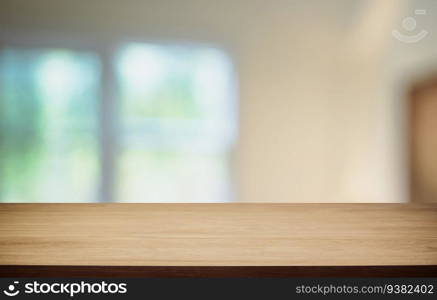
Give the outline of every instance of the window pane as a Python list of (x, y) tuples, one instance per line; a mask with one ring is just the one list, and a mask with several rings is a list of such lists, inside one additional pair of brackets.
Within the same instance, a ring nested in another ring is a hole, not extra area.
[(94, 201), (97, 169), (96, 118), (96, 105), (98, 78), (98, 61), (94, 54), (53, 49), (42, 50), (14, 48), (4, 48), (0, 54), (0, 202), (79, 202)]
[(121, 94), (122, 116), (121, 156), (118, 165), (118, 200), (125, 202), (221, 202), (230, 200), (230, 183), (229, 156), (235, 137), (236, 127), (235, 104), (233, 85), (232, 66), (228, 58), (219, 50), (207, 47), (176, 46), (143, 44), (131, 44), (123, 49), (117, 59), (117, 71)]

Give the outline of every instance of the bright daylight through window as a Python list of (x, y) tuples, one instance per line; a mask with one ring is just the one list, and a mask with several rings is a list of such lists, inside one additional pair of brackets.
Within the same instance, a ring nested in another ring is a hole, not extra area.
[[(112, 201), (123, 202), (224, 202), (232, 200), (231, 171), (230, 158), (237, 133), (237, 122), (235, 90), (235, 79), (231, 62), (223, 52), (215, 48), (202, 46), (133, 43), (125, 45), (114, 53), (109, 63), (102, 59), (98, 51), (12, 47), (0, 48), (0, 176), (0, 202), (85, 202), (108, 201), (100, 196), (109, 194)], [(114, 112), (107, 115), (105, 93), (101, 90), (112, 85)], [(109, 141), (101, 137), (104, 126), (102, 119), (111, 128)], [(105, 185), (103, 177), (112, 177), (111, 186)], [(111, 71), (113, 76), (103, 76), (103, 69)], [(101, 167), (109, 157), (109, 167)]]

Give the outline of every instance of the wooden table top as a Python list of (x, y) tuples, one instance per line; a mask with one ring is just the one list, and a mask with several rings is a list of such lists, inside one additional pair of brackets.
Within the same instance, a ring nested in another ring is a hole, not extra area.
[(258, 204), (231, 203), (227, 204), (0, 204), (0, 265), (41, 265), (54, 266), (58, 265), (93, 266), (332, 266), (437, 265), (437, 206), (410, 204)]

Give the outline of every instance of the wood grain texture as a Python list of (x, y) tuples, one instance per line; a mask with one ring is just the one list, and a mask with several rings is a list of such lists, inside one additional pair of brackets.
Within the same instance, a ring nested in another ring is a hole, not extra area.
[(416, 204), (233, 204), (0, 204), (0, 265), (140, 266), (344, 266), (437, 265), (437, 206)]

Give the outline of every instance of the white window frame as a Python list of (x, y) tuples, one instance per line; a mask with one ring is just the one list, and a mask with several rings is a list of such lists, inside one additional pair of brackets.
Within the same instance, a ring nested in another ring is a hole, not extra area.
[[(74, 51), (89, 52), (95, 53), (99, 59), (101, 70), (99, 97), (97, 99), (97, 117), (98, 161), (98, 186), (95, 197), (96, 202), (116, 202), (115, 180), (116, 172), (116, 157), (120, 147), (115, 134), (121, 130), (119, 116), (116, 111), (120, 108), (120, 100), (114, 63), (115, 56), (122, 46), (132, 43), (138, 44), (143, 43), (147, 44), (203, 46), (219, 49), (225, 53), (229, 52), (222, 47), (208, 43), (195, 43), (180, 41), (172, 41), (152, 40), (141, 38), (119, 39), (104, 39), (98, 40), (84, 36), (61, 36), (53, 33), (12, 31), (0, 30), (0, 50), (6, 47), (14, 47), (26, 49), (66, 49)], [(231, 88), (235, 91), (233, 95), (235, 116), (233, 118), (237, 128), (234, 142), (229, 150), (227, 162), (229, 175), (229, 194), (226, 202), (233, 202), (236, 198), (236, 168), (233, 162), (238, 139), (238, 119), (237, 84)], [(234, 69), (233, 80), (237, 80)], [(235, 65), (233, 61), (230, 62)]]

